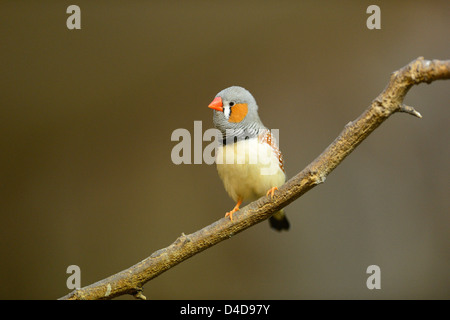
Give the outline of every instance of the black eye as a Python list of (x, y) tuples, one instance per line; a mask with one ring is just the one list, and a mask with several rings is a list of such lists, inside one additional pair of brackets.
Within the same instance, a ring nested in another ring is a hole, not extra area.
[(234, 102), (230, 102), (229, 105), (230, 107), (234, 106), (235, 103)]

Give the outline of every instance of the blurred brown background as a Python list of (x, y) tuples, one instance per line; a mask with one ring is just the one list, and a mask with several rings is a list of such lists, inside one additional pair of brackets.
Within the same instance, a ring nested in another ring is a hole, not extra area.
[[(368, 1), (301, 1), (241, 2), (66, 1), (3, 1), (0, 7), (1, 70), (0, 101), (0, 281), (0, 299), (55, 299), (68, 293), (66, 267), (75, 264), (81, 267), (81, 285), (85, 286), (127, 268), (174, 241), (183, 232), (189, 234), (221, 218), (234, 204), (224, 189), (213, 165), (174, 165), (171, 161), (172, 131), (184, 127), (192, 133), (195, 119), (203, 121), (203, 131), (212, 127), (212, 111), (206, 107), (218, 91), (231, 85), (242, 85), (251, 91), (259, 104), (261, 118), (267, 127), (280, 129), (280, 140), (289, 179), (303, 168), (331, 143), (349, 121), (354, 120), (386, 86), (390, 74), (419, 56), (429, 59), (450, 59), (449, 1), (376, 1), (381, 9), (381, 30), (366, 29)], [(423, 120), (404, 114), (394, 115), (368, 138), (328, 177), (327, 181), (286, 208), (292, 229), (287, 233), (276, 233), (264, 222), (188, 260), (148, 283), (143, 292), (150, 299), (419, 299), (450, 299), (449, 200), (449, 80), (413, 87), (404, 102), (417, 108)], [(66, 29), (66, 8), (71, 4), (80, 5), (82, 30)], [(381, 267), (381, 290), (366, 289), (366, 268), (373, 263)]]

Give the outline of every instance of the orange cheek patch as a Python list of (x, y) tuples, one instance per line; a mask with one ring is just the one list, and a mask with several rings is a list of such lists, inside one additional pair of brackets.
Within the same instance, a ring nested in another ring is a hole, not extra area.
[(232, 107), (231, 108), (231, 114), (228, 121), (230, 122), (237, 123), (242, 121), (245, 117), (248, 112), (248, 107), (246, 103), (242, 103), (240, 104), (236, 104)]

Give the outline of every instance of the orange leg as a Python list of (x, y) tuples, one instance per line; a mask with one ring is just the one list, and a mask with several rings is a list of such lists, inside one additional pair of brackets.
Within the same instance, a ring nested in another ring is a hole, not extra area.
[(242, 199), (238, 199), (238, 201), (234, 208), (230, 211), (226, 213), (225, 217), (228, 217), (229, 215), (231, 222), (232, 220), (232, 216), (234, 212), (238, 211), (240, 206), (242, 203)]
[(273, 198), (275, 190), (279, 190), (278, 189), (277, 187), (272, 187), (274, 188), (269, 189), (266, 194), (266, 196), (269, 196), (270, 193), (270, 197)]

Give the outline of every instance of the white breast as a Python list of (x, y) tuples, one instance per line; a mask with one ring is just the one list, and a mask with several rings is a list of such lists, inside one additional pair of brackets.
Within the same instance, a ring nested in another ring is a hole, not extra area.
[(285, 175), (279, 164), (279, 160), (277, 156), (269, 145), (265, 143), (259, 143), (257, 138), (244, 140), (228, 145), (219, 147), (217, 151), (216, 162), (218, 172), (224, 184), (226, 190), (232, 199), (236, 201), (240, 198), (244, 200), (254, 200), (266, 194), (269, 189), (273, 187), (280, 187), (285, 181)]

